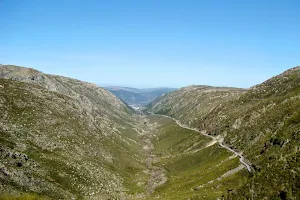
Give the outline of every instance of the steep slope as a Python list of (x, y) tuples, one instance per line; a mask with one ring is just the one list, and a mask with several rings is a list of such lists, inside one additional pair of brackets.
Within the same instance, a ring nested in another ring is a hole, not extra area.
[(42, 196), (46, 196), (56, 199), (62, 198), (67, 199), (84, 197), (90, 199), (107, 199), (124, 197), (128, 191), (135, 193), (143, 192), (147, 176), (142, 172), (145, 168), (144, 161), (145, 157), (135, 126), (137, 121), (131, 111), (119, 100), (109, 92), (92, 84), (64, 77), (49, 75), (31, 69), (13, 66), (0, 66), (0, 183), (0, 193), (14, 194), (25, 193), (36, 193)]
[[(214, 105), (208, 113), (205, 109), (201, 109), (197, 112), (192, 112), (178, 109), (178, 103), (174, 99), (185, 95), (179, 94), (171, 98), (172, 93), (153, 104), (151, 109), (155, 112), (170, 115), (181, 120), (186, 123), (191, 121), (190, 113), (201, 120), (192, 121), (192, 125), (213, 135), (222, 135), (225, 139), (226, 144), (241, 151), (252, 164), (254, 171), (252, 176), (245, 185), (237, 189), (230, 190), (226, 198), (233, 199), (296, 199), (300, 197), (300, 190), (299, 186), (300, 178), (299, 146), (300, 128), (300, 66), (287, 71), (282, 74), (272, 78), (261, 84), (251, 88), (245, 93), (240, 95), (236, 98)], [(184, 98), (187, 105), (192, 104), (203, 104), (202, 108), (210, 107), (209, 101), (204, 101), (191, 93)], [(168, 101), (163, 99), (171, 99)]]
[(251, 161), (256, 172), (255, 176), (242, 188), (231, 195), (243, 195), (248, 197), (253, 196), (259, 199), (265, 197), (287, 199), (294, 199), (300, 197), (300, 190), (299, 186), (300, 178), (300, 164), (299, 160), (300, 134), (300, 67), (296, 67), (268, 80), (261, 84), (253, 87), (238, 99), (225, 105), (219, 107), (210, 113), (199, 127), (207, 127), (212, 134), (221, 134), (225, 135), (225, 142), (238, 149), (244, 152), (245, 156)]
[(180, 120), (182, 122), (186, 124), (193, 125), (197, 124), (204, 119), (207, 114), (213, 109), (217, 106), (231, 100), (238, 98), (238, 97), (247, 90), (235, 88), (216, 87), (206, 86), (195, 86), (191, 86), (185, 87), (162, 96), (150, 103), (147, 110), (155, 113), (168, 115)]
[(140, 107), (142, 107), (146, 105), (158, 97), (164, 94), (176, 90), (173, 88), (157, 88), (139, 89), (135, 88), (119, 87), (104, 87), (118, 97), (120, 99), (127, 103), (128, 105), (132, 105)]

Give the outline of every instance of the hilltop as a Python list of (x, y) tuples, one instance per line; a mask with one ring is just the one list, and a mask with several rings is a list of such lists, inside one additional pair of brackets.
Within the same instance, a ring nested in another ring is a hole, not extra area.
[(238, 98), (242, 94), (246, 92), (246, 89), (235, 88), (225, 87), (216, 87), (201, 85), (193, 85), (191, 86), (183, 87), (166, 95), (159, 97), (146, 106), (151, 109), (151, 111), (155, 113), (167, 115), (175, 118), (186, 124), (190, 125), (194, 125), (201, 121), (210, 113), (212, 109), (219, 105), (224, 103)]

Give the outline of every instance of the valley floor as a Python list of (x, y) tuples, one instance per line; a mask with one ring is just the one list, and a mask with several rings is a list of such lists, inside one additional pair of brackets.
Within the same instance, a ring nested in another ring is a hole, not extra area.
[(140, 116), (139, 135), (143, 142), (143, 149), (146, 155), (146, 173), (148, 177), (147, 183), (145, 186), (145, 195), (138, 194), (131, 196), (131, 199), (213, 199), (225, 197), (228, 191), (238, 187), (246, 181), (248, 174), (246, 167), (239, 162), (239, 157), (221, 146), (214, 140), (201, 134), (197, 131), (182, 127), (173, 120), (166, 117), (155, 115), (149, 115), (147, 116)]

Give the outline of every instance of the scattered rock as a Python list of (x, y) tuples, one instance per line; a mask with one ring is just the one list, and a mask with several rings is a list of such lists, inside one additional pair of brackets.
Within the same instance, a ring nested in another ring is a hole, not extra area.
[(17, 165), (18, 167), (22, 167), (23, 166), (22, 162), (18, 162)]

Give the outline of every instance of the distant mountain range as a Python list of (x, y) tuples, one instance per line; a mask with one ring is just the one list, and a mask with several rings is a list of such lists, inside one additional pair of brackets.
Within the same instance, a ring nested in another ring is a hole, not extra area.
[(115, 86), (112, 86), (108, 87), (103, 87), (113, 93), (115, 95), (129, 105), (131, 105), (139, 107), (145, 106), (158, 97), (166, 93), (172, 92), (173, 91), (177, 89), (175, 88), (148, 88), (142, 89), (126, 87)]

